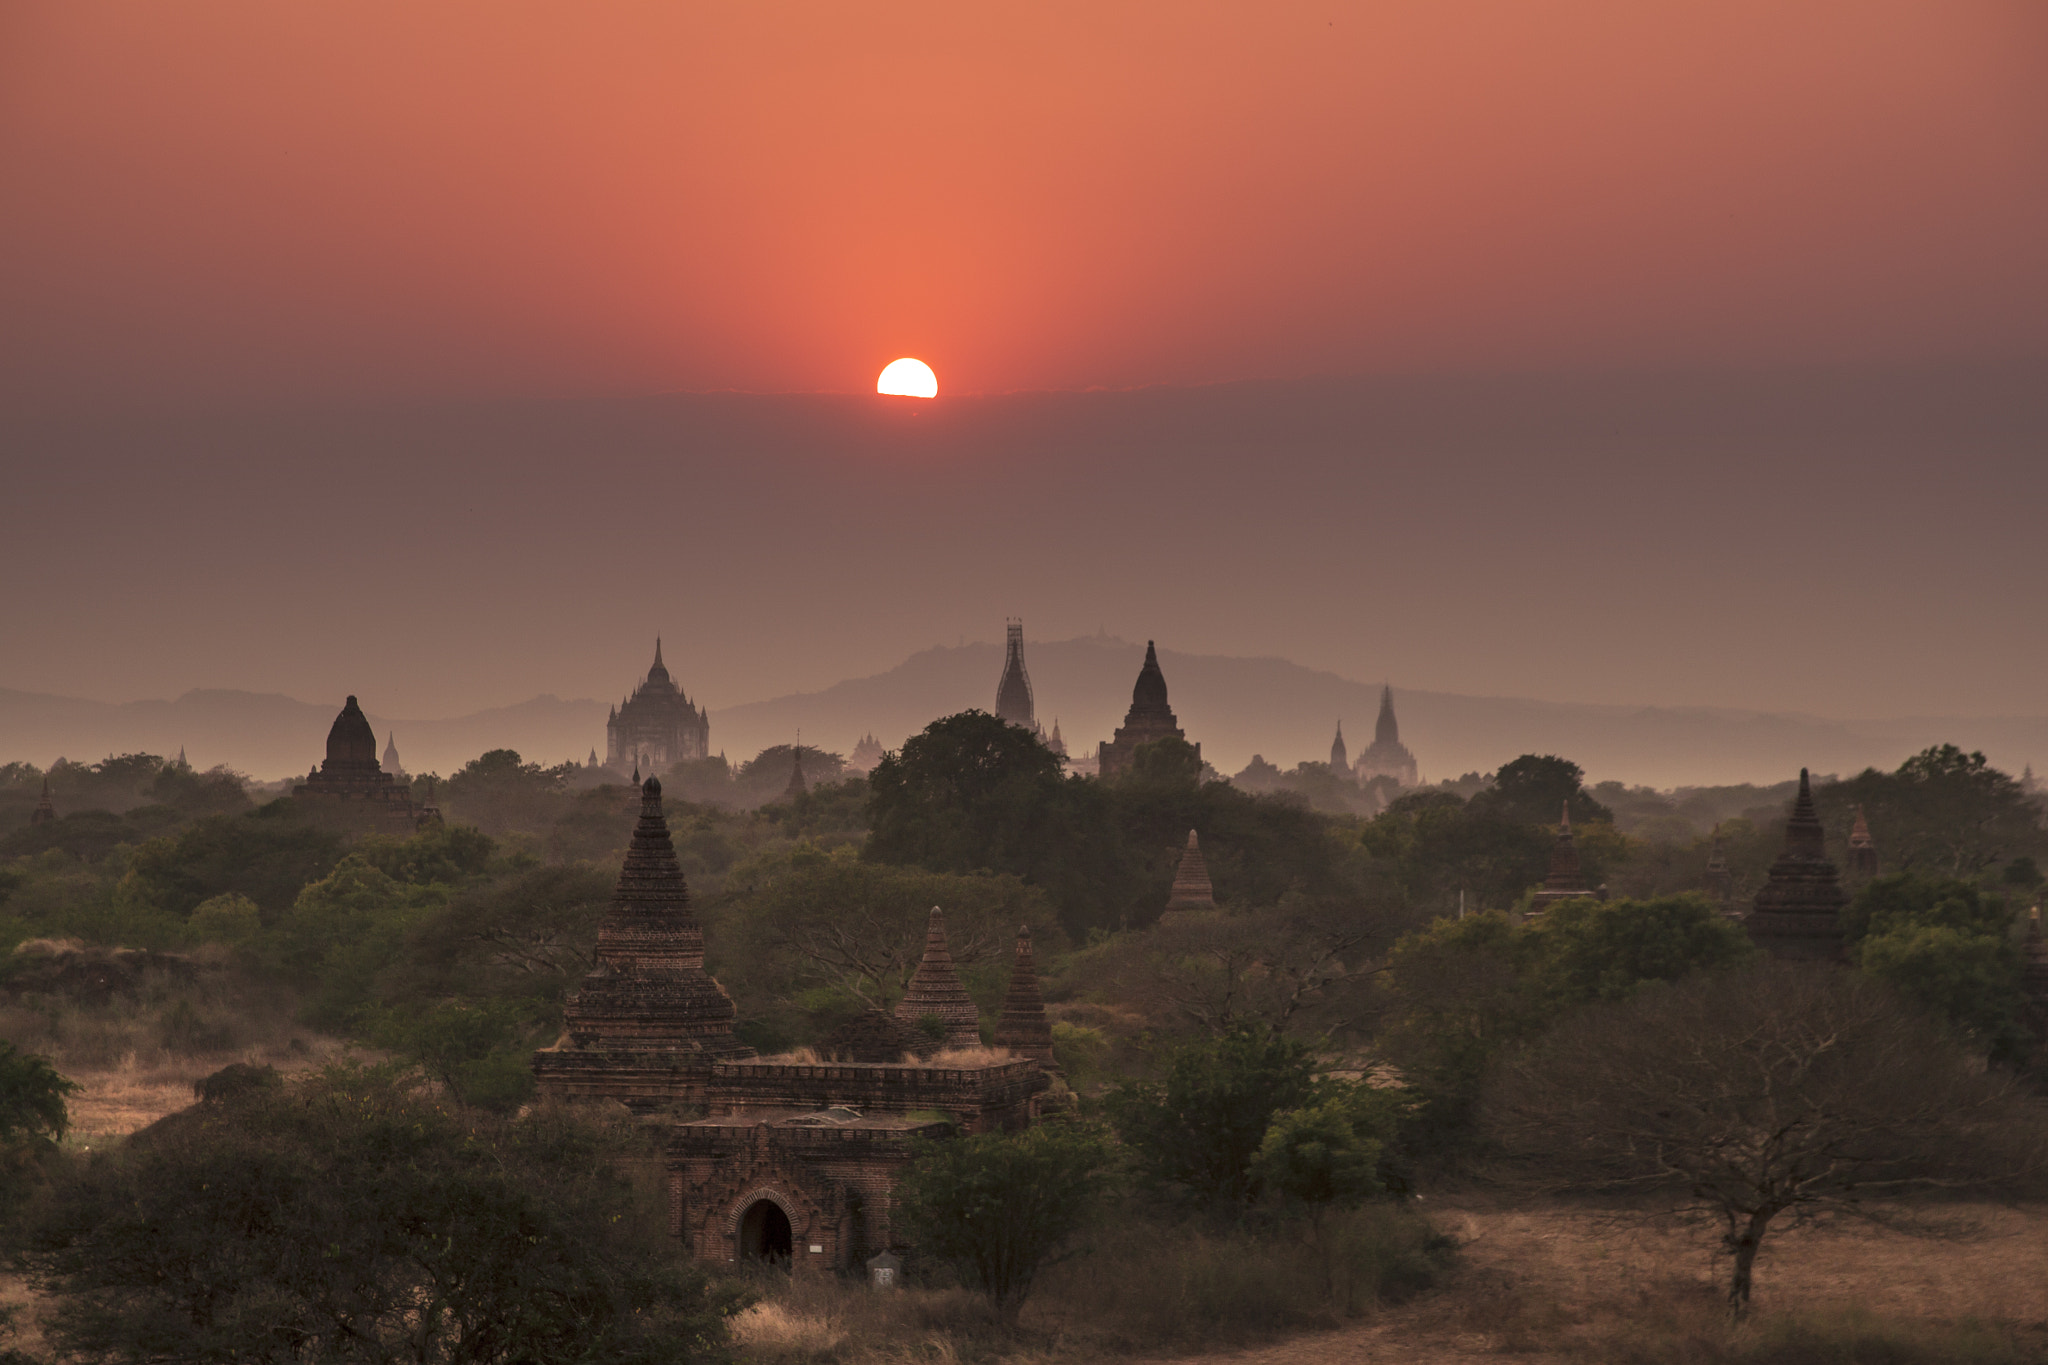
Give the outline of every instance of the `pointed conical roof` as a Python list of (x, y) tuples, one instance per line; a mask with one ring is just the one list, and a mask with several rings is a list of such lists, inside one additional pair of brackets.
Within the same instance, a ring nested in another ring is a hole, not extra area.
[(1347, 748), (1343, 737), (1341, 719), (1338, 719), (1335, 735), (1331, 749), (1330, 762), (1331, 769), (1342, 775), (1349, 775), (1349, 762)]
[(671, 682), (671, 677), (663, 662), (661, 640), (658, 635), (657, 639), (654, 660), (647, 677), (647, 682)]
[(1863, 806), (1859, 804), (1856, 809), (1848, 844), (1852, 848), (1860, 848), (1875, 847), (1867, 822)]
[(894, 1010), (897, 1017), (916, 1027), (927, 1016), (936, 1016), (944, 1026), (943, 1045), (948, 1048), (980, 1046), (979, 1016), (956, 971), (947, 942), (942, 911), (935, 905), (929, 915), (925, 952), (905, 994)]
[(29, 824), (33, 826), (54, 822), (57, 818), (55, 813), (49, 785), (49, 779), (47, 773), (43, 776), (41, 798), (31, 814)]
[(1054, 1071), (1058, 1069), (1053, 1053), (1051, 1029), (1036, 976), (1032, 950), (1032, 936), (1029, 924), (1019, 927), (1010, 982), (993, 1040), (994, 1045), (1037, 1060), (1043, 1070)]
[(1547, 904), (1559, 900), (1590, 896), (1595, 894), (1585, 886), (1584, 876), (1569, 816), (1569, 801), (1563, 805), (1558, 833), (1552, 847), (1549, 869), (1543, 886), (1536, 892), (1532, 902), (1532, 913), (1540, 913)]
[(327, 742), (326, 759), (320, 770), (332, 776), (340, 776), (355, 772), (380, 772), (373, 732), (355, 696), (350, 695), (331, 727)]
[(1148, 640), (1145, 658), (1133, 690), (1132, 713), (1169, 712), (1167, 687), (1157, 658), (1155, 642)]
[(1395, 745), (1399, 743), (1398, 725), (1395, 716), (1390, 684), (1383, 684), (1382, 696), (1375, 728), (1375, 744)]
[(1165, 912), (1211, 909), (1215, 906), (1212, 883), (1199, 844), (1197, 832), (1191, 829), (1179, 860)]
[(1802, 769), (1792, 812), (1787, 822), (1785, 848), (1771, 866), (1767, 883), (1759, 890), (1745, 923), (1754, 942), (1778, 957), (1839, 961), (1844, 950), (1839, 914), (1846, 901), (1835, 865), (1826, 857), (1824, 830), (1816, 811), (1807, 770)]
[(807, 786), (801, 765), (801, 746), (796, 746), (793, 750), (793, 759), (791, 776), (783, 794), (783, 799), (792, 801), (807, 794)]
[(1008, 723), (1028, 730), (1035, 729), (1035, 700), (1024, 661), (1021, 619), (1006, 623), (1006, 657), (996, 696), (995, 714)]
[(704, 939), (689, 905), (688, 888), (675, 855), (663, 811), (660, 781), (651, 777), (643, 784), (640, 816), (608, 912), (600, 924), (596, 948), (596, 966), (565, 1006), (565, 1020), (572, 1038), (579, 1047), (634, 1051), (683, 1050), (722, 1056), (746, 1055), (751, 1051), (732, 1037), (735, 1007), (721, 987), (704, 971)]

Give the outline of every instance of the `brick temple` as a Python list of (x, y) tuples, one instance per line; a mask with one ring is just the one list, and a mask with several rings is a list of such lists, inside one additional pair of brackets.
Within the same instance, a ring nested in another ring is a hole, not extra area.
[[(1122, 725), (1116, 730), (1112, 739), (1101, 743), (1098, 750), (1098, 776), (1109, 779), (1128, 769), (1138, 746), (1170, 737), (1185, 740), (1185, 735), (1169, 705), (1167, 686), (1158, 662), (1154, 642), (1148, 641), (1145, 658), (1134, 687), (1132, 704)], [(1195, 744), (1196, 757), (1200, 757), (1200, 744)]]
[(1038, 1119), (1050, 1088), (1051, 1040), (1024, 930), (994, 1049), (980, 1047), (979, 1019), (953, 965), (940, 910), (928, 920), (925, 953), (897, 1012), (868, 1011), (828, 1037), (814, 1053), (762, 1059), (734, 1037), (734, 1003), (704, 968), (704, 943), (663, 815), (660, 782), (644, 782), (640, 816), (611, 906), (600, 929), (597, 964), (565, 1006), (565, 1038), (535, 1055), (534, 1070), (543, 1096), (618, 1101), (647, 1121), (665, 1125), (670, 1228), (698, 1257), (709, 1261), (766, 1260), (812, 1271), (848, 1269), (895, 1245), (889, 1214), (896, 1175), (912, 1159), (916, 1139), (1022, 1129)]
[(623, 772), (630, 766), (637, 772), (660, 773), (686, 761), (709, 756), (708, 713), (691, 702), (663, 665), (661, 641), (657, 638), (654, 660), (645, 680), (618, 706), (613, 708), (607, 722), (607, 766)]
[[(1419, 785), (1419, 768), (1414, 756), (1401, 741), (1390, 686), (1384, 685), (1372, 744), (1360, 753), (1354, 766), (1355, 777), (1361, 784), (1380, 777), (1392, 778), (1399, 787), (1410, 788)], [(1337, 758), (1333, 751), (1333, 764)]]
[(1758, 891), (1751, 909), (1743, 922), (1755, 944), (1777, 957), (1804, 960), (1841, 961), (1846, 951), (1840, 913), (1847, 900), (1835, 865), (1826, 857), (1824, 829), (1817, 815), (1807, 770), (1802, 769), (1796, 799), (1786, 826), (1785, 848), (1771, 866), (1765, 885)]
[(301, 810), (319, 822), (397, 834), (411, 834), (431, 816), (414, 802), (409, 787), (380, 765), (373, 731), (355, 696), (350, 695), (330, 728), (324, 761), (310, 772), (306, 782), (293, 788), (292, 797)]

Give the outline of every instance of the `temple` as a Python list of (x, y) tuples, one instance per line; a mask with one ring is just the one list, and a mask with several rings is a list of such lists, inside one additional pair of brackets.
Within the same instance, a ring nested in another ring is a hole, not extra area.
[(1176, 872), (1162, 918), (1179, 912), (1215, 909), (1212, 883), (1199, 844), (1197, 832), (1191, 829), (1177, 865)]
[(1006, 657), (995, 700), (995, 715), (1011, 725), (1042, 735), (1042, 731), (1035, 719), (1034, 695), (1024, 661), (1021, 620), (1012, 620), (1006, 623)]
[(981, 1044), (978, 1014), (958, 976), (945, 933), (943, 912), (936, 906), (929, 912), (925, 952), (895, 1013), (898, 1018), (939, 1040), (947, 1048), (973, 1048)]
[(672, 678), (662, 660), (661, 641), (657, 639), (654, 661), (645, 680), (611, 713), (607, 723), (607, 766), (623, 771), (629, 766), (655, 775), (684, 762), (709, 756), (707, 712), (692, 704)]
[(808, 1052), (760, 1059), (734, 1037), (735, 1006), (703, 966), (704, 943), (667, 830), (657, 779), (642, 786), (641, 812), (613, 901), (599, 932), (597, 964), (565, 1006), (565, 1038), (533, 1059), (542, 1095), (559, 1099), (615, 1101), (668, 1130), (665, 1160), (670, 1231), (702, 1260), (758, 1260), (808, 1273), (856, 1268), (870, 1255), (903, 1245), (889, 1222), (894, 1180), (923, 1139), (1021, 1129), (1040, 1118), (1051, 1080), (1050, 1034), (1023, 930), (999, 1029), (1008, 1050), (979, 1047), (978, 1016), (953, 967), (940, 911), (930, 914), (924, 957), (897, 1012), (865, 1011)]
[(1530, 917), (1539, 916), (1553, 904), (1559, 901), (1595, 896), (1595, 892), (1585, 886), (1583, 873), (1569, 816), (1568, 801), (1562, 810), (1560, 826), (1553, 846), (1546, 881), (1532, 894), (1529, 912)]
[(48, 777), (46, 773), (43, 779), (40, 799), (30, 815), (29, 824), (32, 827), (57, 821), (51, 794)]
[(1733, 876), (1727, 862), (1726, 841), (1718, 821), (1712, 831), (1705, 874), (1705, 889), (1708, 896), (1726, 917), (1741, 919), (1742, 912), (1736, 907), (1733, 892)]
[(302, 810), (324, 821), (394, 833), (412, 833), (420, 820), (409, 789), (379, 765), (373, 730), (352, 694), (330, 728), (324, 762), (310, 772), (306, 782), (293, 788), (292, 796)]
[(1858, 804), (1848, 842), (1847, 872), (1851, 878), (1860, 881), (1876, 877), (1880, 869), (1878, 853), (1866, 820), (1863, 807)]
[(1400, 787), (1413, 787), (1419, 784), (1418, 766), (1414, 756), (1400, 741), (1398, 724), (1395, 715), (1390, 686), (1384, 685), (1372, 744), (1359, 755), (1355, 765), (1356, 778), (1362, 784), (1381, 777), (1391, 777)]
[(1777, 957), (1803, 960), (1840, 961), (1844, 954), (1844, 937), (1839, 914), (1846, 901), (1834, 864), (1826, 858), (1824, 830), (1815, 810), (1808, 772), (1802, 768), (1793, 810), (1787, 822), (1785, 848), (1771, 866), (1766, 884), (1759, 891), (1744, 923), (1754, 943)]
[(749, 1056), (754, 1052), (734, 1037), (735, 1006), (704, 968), (704, 944), (666, 823), (658, 778), (643, 783), (640, 814), (610, 906), (599, 928), (593, 969), (564, 1004), (565, 1036), (555, 1047), (536, 1054), (535, 1073), (541, 1093), (557, 1098), (611, 1098), (644, 1115), (673, 1106), (703, 1104), (712, 1061)]
[(395, 732), (389, 732), (381, 763), (383, 771), (391, 775), (394, 780), (402, 782), (407, 780), (408, 775), (402, 766), (395, 744)]
[[(1101, 743), (1098, 749), (1098, 775), (1106, 780), (1128, 770), (1138, 746), (1171, 737), (1186, 740), (1168, 703), (1167, 686), (1158, 663), (1154, 642), (1148, 641), (1145, 658), (1133, 690), (1133, 700), (1123, 725), (1116, 730), (1112, 740)], [(1194, 748), (1199, 758), (1200, 747), (1197, 743)]]
[(792, 768), (791, 775), (782, 795), (781, 800), (792, 802), (807, 794), (808, 789), (802, 767), (802, 749), (800, 745), (792, 746)]
[(1057, 716), (1050, 736), (1045, 739), (1046, 748), (1063, 758), (1068, 757), (1068, 750), (1061, 733)]
[(1333, 774), (1347, 780), (1353, 776), (1345, 742), (1342, 734), (1341, 719), (1337, 724), (1335, 737), (1331, 747), (1329, 763)]
[(873, 771), (879, 764), (884, 756), (884, 750), (872, 734), (868, 732), (854, 747), (847, 763), (847, 770), (864, 775)]

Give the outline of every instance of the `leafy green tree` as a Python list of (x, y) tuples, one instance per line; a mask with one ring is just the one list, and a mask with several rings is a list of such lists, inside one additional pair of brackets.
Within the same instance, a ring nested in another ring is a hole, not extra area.
[(1182, 1189), (1200, 1201), (1222, 1205), (1247, 1203), (1260, 1191), (1254, 1161), (1276, 1114), (1309, 1105), (1322, 1094), (1315, 1073), (1315, 1058), (1306, 1044), (1265, 1027), (1242, 1026), (1186, 1043), (1168, 1056), (1163, 1082), (1123, 1081), (1108, 1097), (1108, 1112), (1120, 1138), (1131, 1149), (1141, 1171), (1155, 1183)]
[(876, 862), (922, 865), (940, 871), (1025, 871), (1035, 851), (1020, 835), (1029, 832), (1018, 825), (1045, 819), (1062, 784), (1061, 760), (1030, 733), (980, 711), (972, 710), (935, 721), (896, 752), (887, 754), (869, 776), (874, 826), (863, 856)]
[(1353, 1083), (1329, 1084), (1319, 1102), (1275, 1116), (1252, 1162), (1253, 1175), (1264, 1188), (1308, 1209), (1313, 1232), (1326, 1269), (1326, 1293), (1336, 1296), (1336, 1266), (1324, 1239), (1325, 1215), (1332, 1209), (1357, 1207), (1389, 1189), (1383, 1159), (1409, 1103), (1399, 1092)]
[(335, 834), (297, 819), (289, 802), (281, 800), (248, 815), (209, 817), (174, 836), (151, 840), (135, 850), (119, 893), (125, 902), (184, 920), (200, 903), (230, 892), (242, 895), (256, 903), (267, 924), (273, 922), (292, 904), (302, 887), (327, 875), (341, 858), (342, 842)]
[(59, 1074), (46, 1057), (20, 1051), (14, 1044), (0, 1039), (0, 1153), (47, 1146), (61, 1140), (69, 1124), (66, 1096), (79, 1092), (80, 1086)]
[(492, 835), (502, 835), (514, 832), (539, 833), (551, 826), (570, 809), (569, 779), (580, 767), (571, 762), (551, 767), (525, 762), (515, 750), (499, 749), (483, 753), (447, 780), (444, 804), (450, 816)]
[(264, 935), (262, 946), (294, 980), (310, 992), (304, 1016), (318, 1027), (344, 1028), (373, 1000), (378, 976), (401, 958), (409, 933), (446, 900), (446, 888), (435, 885), (418, 887), (399, 882), (353, 854), (325, 877), (306, 885), (284, 916)]
[(1953, 745), (1941, 745), (1917, 753), (1889, 775), (1870, 768), (1851, 780), (1817, 787), (1814, 795), (1820, 814), (1837, 839), (1846, 839), (1856, 806), (1863, 808), (1884, 866), (1895, 871), (1950, 878), (1972, 878), (2007, 859), (2048, 855), (2048, 832), (2043, 829), (2041, 809), (2012, 777), (1991, 767), (1982, 752), (1965, 753)]
[(1500, 767), (1490, 787), (1471, 798), (1474, 805), (1514, 823), (1556, 826), (1567, 804), (1575, 824), (1612, 821), (1612, 813), (1583, 787), (1583, 770), (1574, 762), (1552, 755), (1524, 755)]
[(449, 1000), (384, 1007), (373, 1014), (367, 1030), (372, 1042), (419, 1065), (426, 1074), (441, 1083), (460, 1103), (499, 1112), (512, 1112), (533, 1095), (534, 1083), (530, 1065), (533, 1050), (553, 1011), (537, 1010), (534, 1002), (498, 998)]
[(1466, 801), (1449, 792), (1425, 791), (1400, 796), (1361, 830), (1361, 847), (1400, 890), (1407, 904), (1417, 911), (1442, 915), (1456, 913), (1462, 901), (1471, 909), (1510, 907), (1546, 874), (1553, 837), (1536, 825), (1507, 818), (1485, 804)]
[(1942, 926), (1977, 935), (2003, 938), (2011, 927), (2012, 913), (2001, 898), (1985, 894), (1975, 882), (1909, 873), (1897, 873), (1875, 879), (1859, 890), (1844, 910), (1841, 919), (1845, 937), (1852, 947), (1869, 934), (1880, 934), (1907, 927)]
[(1539, 948), (1532, 966), (1535, 987), (1544, 998), (1561, 1005), (1625, 997), (1646, 981), (1674, 981), (1696, 970), (1720, 970), (1750, 958), (1756, 950), (1742, 928), (1701, 895), (1690, 893), (1645, 900), (1603, 900), (1583, 898), (1553, 903), (1532, 928)]
[(2020, 1022), (2024, 999), (2021, 988), (2022, 959), (2018, 947), (2006, 937), (1979, 933), (1945, 924), (1905, 923), (1863, 937), (1856, 956), (1861, 969), (1954, 1024), (1961, 1032), (1999, 1061), (2017, 1061), (2030, 1050), (2031, 1039)]
[(172, 1117), (109, 1153), (96, 1153), (52, 1185), (31, 1216), (25, 1262), (32, 1284), (55, 1299), (43, 1332), (68, 1357), (109, 1361), (546, 1363), (701, 1361), (729, 1358), (722, 1313), (734, 1306), (637, 1207), (613, 1160), (625, 1141), (548, 1110), (514, 1123), (450, 1112), (370, 1071), (337, 1071), (288, 1087), (251, 1087)]
[(1015, 1134), (995, 1133), (926, 1142), (897, 1184), (896, 1224), (921, 1253), (952, 1268), (962, 1281), (984, 1292), (1007, 1321), (1014, 1321), (1039, 1271), (1059, 1257), (1083, 1228), (1106, 1189), (1112, 1160), (1108, 1145), (1092, 1129), (1074, 1122), (1043, 1123)]

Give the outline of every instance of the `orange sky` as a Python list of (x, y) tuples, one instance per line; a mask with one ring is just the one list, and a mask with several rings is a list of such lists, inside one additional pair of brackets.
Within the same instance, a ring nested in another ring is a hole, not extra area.
[(953, 393), (1395, 371), (2007, 357), (2048, 352), (2048, 7), (2033, 3), (1398, 4), (806, 3), (67, 3), (0, 8), (0, 369), (0, 396), (69, 399), (669, 390), (864, 390), (892, 356), (923, 356)]

